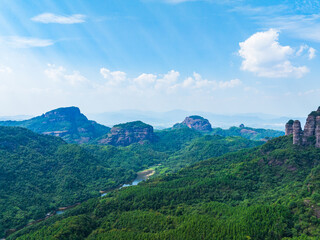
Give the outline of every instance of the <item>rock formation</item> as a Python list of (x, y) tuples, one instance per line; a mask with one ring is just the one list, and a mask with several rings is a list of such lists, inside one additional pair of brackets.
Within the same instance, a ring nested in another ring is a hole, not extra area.
[(293, 144), (295, 144), (300, 145), (301, 143), (301, 139), (302, 133), (301, 124), (299, 120), (295, 120), (297, 121), (294, 121), (293, 126)]
[(320, 106), (317, 110), (310, 113), (307, 118), (305, 126), (303, 131), (302, 132), (300, 120), (295, 121), (291, 120), (286, 124), (286, 135), (294, 134), (293, 135), (293, 144), (307, 146), (314, 145), (319, 148), (320, 146)]
[(316, 119), (316, 132), (315, 130), (316, 138), (316, 147), (319, 148), (320, 148), (320, 116), (317, 116)]
[(293, 134), (293, 125), (294, 121), (292, 120), (290, 120), (285, 126), (285, 135), (289, 135)]
[(152, 142), (154, 140), (154, 136), (153, 127), (140, 121), (134, 121), (136, 122), (131, 122), (123, 124), (115, 125), (110, 131), (107, 136), (99, 141), (100, 144), (107, 144), (115, 146), (127, 146), (134, 143), (142, 143), (147, 140)]
[(182, 123), (178, 123), (173, 126), (173, 128), (178, 128), (187, 127), (191, 129), (194, 129), (198, 131), (207, 132), (212, 131), (212, 128), (210, 122), (206, 119), (200, 116), (194, 115), (195, 116), (190, 116), (185, 118), (185, 119)]

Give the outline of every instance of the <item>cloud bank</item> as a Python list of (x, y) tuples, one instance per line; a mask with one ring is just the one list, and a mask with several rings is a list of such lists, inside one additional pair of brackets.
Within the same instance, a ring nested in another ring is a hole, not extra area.
[[(304, 47), (299, 49), (298, 53), (291, 46), (283, 46), (279, 43), (278, 39), (279, 35), (279, 31), (273, 29), (263, 32), (258, 32), (254, 34), (244, 41), (239, 43), (240, 49), (239, 54), (243, 59), (241, 67), (242, 70), (252, 72), (256, 74), (261, 77), (276, 78), (293, 77), (300, 78), (310, 71), (306, 66), (294, 66), (290, 60), (293, 56), (301, 54), (304, 50)], [(309, 59), (315, 58), (315, 49), (307, 47), (309, 50)]]
[(159, 91), (169, 93), (176, 92), (180, 90), (189, 90), (210, 91), (208, 92), (214, 91), (218, 89), (222, 89), (233, 88), (242, 84), (242, 82), (238, 79), (233, 79), (229, 81), (220, 81), (204, 79), (199, 73), (194, 72), (193, 75), (185, 78), (181, 78), (179, 71), (172, 70), (164, 74), (159, 74), (143, 73), (136, 77), (129, 78), (125, 72), (117, 71), (112, 71), (106, 68), (101, 68), (100, 73), (105, 80), (106, 78), (105, 86), (126, 88), (131, 90), (142, 91), (148, 90), (149, 91)]

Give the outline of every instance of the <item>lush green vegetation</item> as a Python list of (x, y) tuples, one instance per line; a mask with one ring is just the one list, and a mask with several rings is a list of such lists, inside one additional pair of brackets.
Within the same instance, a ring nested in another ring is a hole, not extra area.
[(320, 233), (320, 150), (313, 147), (306, 147), (294, 146), (290, 137), (279, 137), (257, 148), (231, 153), (195, 164), (176, 173), (152, 179), (133, 187), (125, 188), (113, 192), (102, 198), (92, 199), (65, 213), (11, 235), (8, 239), (241, 239), (319, 239)]
[(132, 156), (129, 149), (121, 151), (112, 147), (108, 147), (101, 149), (101, 154), (108, 151), (108, 156), (104, 158), (97, 156), (97, 150), (93, 152), (76, 145), (69, 145), (59, 138), (48, 136), (35, 134), (28, 130), (22, 128), (0, 127), (0, 232), (2, 233), (6, 229), (19, 227), (26, 224), (31, 221), (44, 217), (47, 212), (82, 201), (95, 196), (99, 196), (99, 190), (105, 190), (117, 187), (122, 183), (132, 180), (136, 174), (135, 172), (142, 169), (142, 166), (149, 164), (148, 153), (146, 153), (142, 156)]
[(90, 198), (99, 196), (99, 190), (109, 190), (131, 181), (136, 177), (136, 172), (154, 165), (163, 164), (157, 167), (161, 173), (176, 171), (182, 167), (209, 157), (218, 156), (228, 152), (257, 145), (259, 143), (239, 138), (224, 138), (217, 136), (203, 136), (199, 133), (190, 129), (182, 129), (156, 132), (156, 141), (152, 143), (134, 144), (127, 147), (100, 146), (94, 145), (76, 145), (68, 144), (59, 138), (36, 134), (26, 129), (14, 127), (0, 127), (0, 236), (8, 229), (21, 227), (33, 221), (44, 217), (46, 213)]
[(143, 121), (134, 121), (132, 122), (124, 123), (115, 125), (114, 127), (122, 129), (125, 128), (125, 129), (132, 128), (139, 128), (152, 127), (152, 126), (142, 122)]
[[(263, 142), (252, 141), (244, 138), (238, 137), (223, 137), (216, 135), (212, 136), (208, 135), (204, 135), (204, 136), (196, 138), (186, 143), (185, 147), (179, 150), (177, 150), (162, 162), (161, 166), (155, 167), (157, 175), (165, 173), (174, 172), (182, 168), (194, 163), (213, 157), (220, 156), (224, 154), (229, 152), (233, 152), (237, 151), (241, 149), (255, 147), (261, 145)], [(179, 129), (179, 131), (184, 131), (183, 129)]]
[(258, 129), (247, 127), (231, 127), (228, 129), (214, 128), (211, 133), (211, 134), (223, 136), (240, 136), (247, 139), (259, 141), (260, 140), (268, 140), (274, 138), (279, 137), (284, 135), (284, 132), (270, 129)]
[(81, 114), (79, 109), (75, 107), (70, 107), (66, 108), (61, 108), (53, 110), (42, 115), (28, 120), (20, 121), (0, 121), (0, 126), (17, 126), (26, 128), (31, 130), (37, 133), (41, 133), (63, 137), (62, 138), (66, 141), (70, 143), (81, 143), (90, 141), (90, 140), (98, 138), (109, 132), (110, 128), (99, 124), (93, 121), (89, 121), (83, 114)]

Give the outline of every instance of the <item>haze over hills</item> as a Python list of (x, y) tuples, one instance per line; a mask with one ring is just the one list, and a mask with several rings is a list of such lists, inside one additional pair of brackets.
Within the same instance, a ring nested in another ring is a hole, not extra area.
[[(124, 123), (114, 125), (110, 133), (110, 128), (88, 119), (85, 115), (81, 113), (79, 108), (75, 107), (66, 107), (53, 110), (39, 116), (27, 120), (17, 121), (0, 121), (0, 126), (18, 126), (27, 128), (37, 133), (56, 136), (60, 137), (69, 143), (84, 143), (107, 144), (118, 146), (126, 146), (138, 142), (142, 143), (145, 139), (151, 141), (154, 139), (153, 132), (153, 127), (141, 121), (135, 121)], [(169, 127), (178, 128), (188, 127), (206, 134), (212, 134), (224, 136), (241, 136), (253, 140), (267, 140), (271, 138), (285, 135), (282, 131), (249, 128), (241, 125), (243, 127), (233, 127), (229, 129), (213, 128), (208, 120), (200, 116), (192, 115), (193, 116), (186, 117), (184, 121)], [(136, 136), (132, 138), (133, 134)]]
[(160, 129), (172, 127), (172, 126), (186, 117), (186, 116), (199, 115), (209, 120), (214, 128), (216, 127), (227, 128), (234, 126), (238, 126), (241, 124), (255, 128), (265, 128), (283, 131), (285, 123), (291, 118), (298, 119), (302, 122), (305, 120), (303, 117), (277, 116), (260, 113), (237, 114), (231, 115), (233, 114), (228, 115), (218, 114), (208, 112), (194, 111), (174, 110), (166, 112), (138, 111), (140, 110), (123, 110), (121, 111), (98, 113), (88, 113), (89, 118), (93, 119), (107, 126), (112, 126), (121, 122), (127, 122), (140, 120), (152, 125), (156, 129)]

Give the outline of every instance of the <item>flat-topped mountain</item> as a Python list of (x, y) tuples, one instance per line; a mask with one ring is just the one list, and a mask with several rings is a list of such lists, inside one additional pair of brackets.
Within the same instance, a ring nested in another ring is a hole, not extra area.
[(99, 124), (94, 121), (88, 120), (86, 116), (81, 113), (79, 108), (75, 107), (68, 107), (64, 108), (59, 108), (48, 112), (37, 117), (32, 118), (28, 120), (20, 121), (1, 121), (0, 126), (15, 126), (24, 127), (29, 129), (37, 133), (56, 136), (63, 138), (66, 141), (70, 143), (86, 143), (93, 139), (98, 138), (104, 135), (109, 132), (110, 128)]
[(313, 111), (308, 115), (304, 129), (305, 130), (302, 130), (300, 121), (298, 120), (289, 120), (285, 126), (285, 131), (287, 136), (293, 134), (293, 144), (307, 146), (314, 145), (318, 148), (320, 148), (320, 107), (316, 110), (318, 111)]
[(206, 119), (200, 116), (194, 115), (195, 116), (190, 116), (185, 118), (185, 119), (182, 123), (178, 123), (173, 126), (173, 128), (177, 129), (178, 128), (189, 127), (187, 128), (198, 130), (196, 131), (208, 132), (212, 131), (212, 128), (210, 122)]
[(106, 137), (98, 141), (101, 144), (107, 144), (115, 146), (127, 146), (134, 143), (141, 143), (146, 140), (150, 141), (154, 141), (154, 136), (153, 127), (140, 121), (133, 121), (135, 122), (130, 122), (113, 126), (109, 133), (108, 133)]

